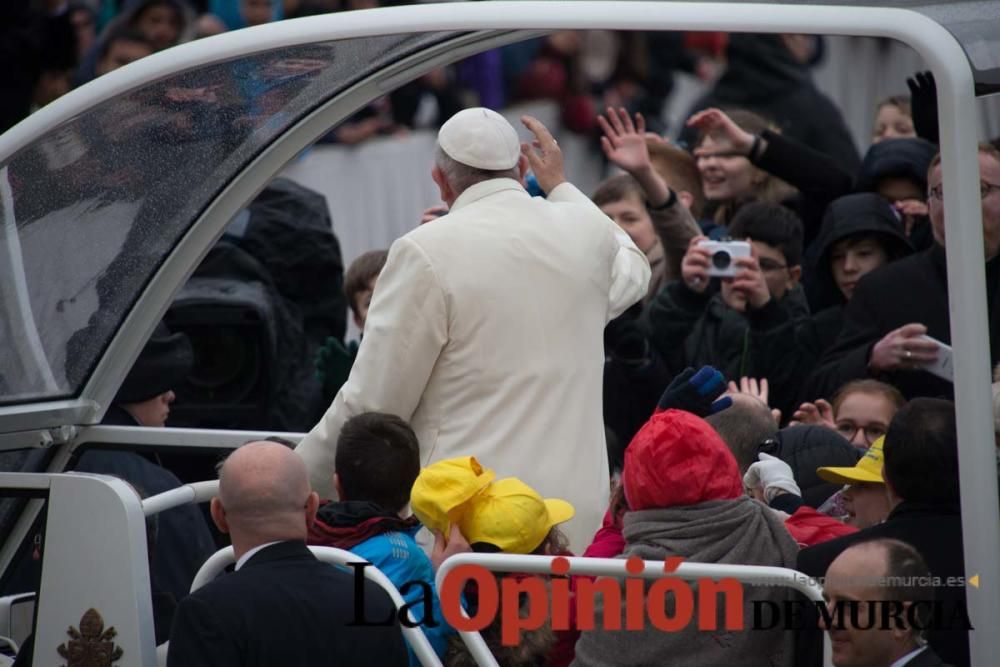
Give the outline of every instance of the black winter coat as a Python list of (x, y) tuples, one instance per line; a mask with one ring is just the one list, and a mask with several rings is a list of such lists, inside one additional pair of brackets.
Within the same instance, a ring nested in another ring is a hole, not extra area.
[[(786, 135), (832, 157), (844, 169), (854, 174), (860, 165), (859, 154), (840, 111), (833, 102), (815, 87), (808, 66), (797, 62), (778, 36), (737, 34), (731, 36), (727, 53), (729, 66), (711, 90), (694, 104), (688, 115), (711, 106), (729, 109), (739, 108), (755, 112), (776, 123)], [(694, 130), (681, 133), (681, 138), (693, 144)]]
[(877, 238), (890, 259), (908, 256), (912, 251), (900, 221), (887, 202), (876, 194), (861, 193), (841, 197), (831, 203), (826, 212), (821, 233), (816, 242), (810, 268), (804, 272), (812, 278), (806, 286), (811, 305), (821, 310), (802, 322), (786, 325), (796, 327), (794, 342), (776, 332), (774, 337), (784, 343), (785, 365), (796, 371), (789, 374), (798, 386), (785, 389), (798, 395), (801, 401), (812, 401), (824, 395), (811, 393), (814, 387), (806, 385), (805, 380), (815, 368), (825, 352), (833, 346), (840, 334), (844, 320), (844, 296), (836, 285), (831, 270), (830, 252), (837, 242), (852, 237), (872, 236)]
[(720, 370), (727, 379), (738, 379), (743, 376), (768, 379), (771, 386), (771, 406), (786, 411), (797, 395), (782, 388), (797, 385), (789, 375), (799, 370), (786, 365), (784, 358), (790, 344), (794, 341), (794, 327), (783, 326), (791, 322), (800, 321), (809, 314), (801, 288), (789, 292), (780, 302), (773, 299), (762, 309), (749, 309), (745, 315), (726, 306), (720, 295), (696, 294), (680, 281), (674, 281), (661, 290), (643, 314), (643, 323), (652, 345), (671, 370), (710, 365)]
[(623, 466), (623, 453), (633, 437), (652, 415), (664, 390), (680, 369), (672, 369), (667, 366), (654, 346), (650, 344), (641, 320), (643, 309), (639, 301), (605, 326), (604, 337), (606, 353), (603, 380), (603, 406), (605, 426), (615, 438), (608, 441), (609, 462), (613, 471)]
[(830, 202), (851, 192), (852, 186), (852, 175), (840, 167), (835, 159), (811, 146), (776, 132), (765, 130), (760, 136), (767, 142), (765, 150), (755, 159), (750, 160), (754, 165), (795, 187), (798, 193), (781, 203), (796, 212), (803, 224), (803, 243), (806, 247), (820, 235), (824, 214)]
[[(951, 344), (945, 252), (943, 247), (936, 245), (930, 249), (880, 268), (862, 278), (845, 310), (843, 329), (834, 346), (826, 352), (808, 383), (807, 392), (814, 396), (829, 396), (848, 381), (871, 377), (868, 366), (872, 348), (885, 335), (907, 323), (922, 322), (928, 329), (928, 335), (946, 344)], [(953, 398), (953, 384), (921, 370), (902, 370), (882, 374), (877, 377), (894, 385), (909, 399), (919, 396)], [(986, 273), (991, 365), (996, 365), (1000, 351), (1000, 257), (986, 263)]]

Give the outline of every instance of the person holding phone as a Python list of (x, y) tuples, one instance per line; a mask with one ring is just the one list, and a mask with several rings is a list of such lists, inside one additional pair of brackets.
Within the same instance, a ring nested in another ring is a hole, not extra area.
[[(848, 381), (865, 378), (880, 379), (897, 387), (908, 400), (918, 396), (953, 397), (953, 388), (950, 381), (931, 373), (947, 366), (942, 355), (949, 354), (950, 329), (945, 248), (943, 191), (950, 185), (943, 182), (939, 155), (931, 163), (928, 175), (928, 206), (935, 243), (931, 248), (878, 269), (860, 279), (845, 310), (842, 331), (833, 346), (825, 353), (810, 381), (816, 395), (829, 396)], [(1000, 361), (1000, 205), (1000, 150), (989, 144), (981, 144), (978, 149), (991, 351), (991, 365)]]

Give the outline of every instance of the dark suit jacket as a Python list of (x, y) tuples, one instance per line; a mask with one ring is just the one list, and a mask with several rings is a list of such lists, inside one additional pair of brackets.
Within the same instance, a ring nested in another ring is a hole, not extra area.
[[(798, 570), (812, 577), (823, 577), (834, 559), (849, 546), (861, 541), (880, 538), (894, 538), (910, 544), (923, 556), (932, 575), (941, 579), (943, 584), (951, 577), (964, 577), (964, 568), (961, 518), (957, 507), (924, 504), (904, 501), (893, 510), (885, 522), (850, 535), (838, 538), (800, 551), (797, 563)], [(963, 629), (948, 630), (931, 628), (928, 633), (929, 645), (948, 663), (961, 667), (967, 667), (970, 663), (967, 631)], [(946, 624), (959, 615), (966, 614), (965, 586), (943, 585), (935, 589), (935, 599), (941, 601), (942, 623)], [(796, 665), (812, 665), (818, 655), (815, 651), (821, 647), (821, 636), (818, 629), (813, 631), (814, 624), (807, 624), (810, 629), (802, 632), (797, 636)]]
[[(843, 327), (835, 343), (823, 356), (818, 367), (807, 382), (806, 394), (812, 397), (831, 396), (847, 381), (869, 377), (868, 365), (872, 348), (886, 334), (908, 323), (918, 322), (927, 326), (929, 336), (947, 344), (951, 343), (945, 253), (944, 248), (936, 244), (929, 249), (881, 267), (862, 278), (845, 309)], [(878, 378), (894, 385), (909, 399), (919, 396), (953, 398), (953, 385), (922, 370), (892, 371)], [(991, 366), (1000, 361), (1000, 257), (986, 263), (986, 274), (991, 356)]]
[(928, 647), (920, 653), (906, 664), (905, 667), (953, 667), (945, 662), (936, 654), (932, 648)]
[(372, 622), (392, 619), (390, 626), (350, 627), (355, 618), (355, 584), (353, 575), (316, 559), (303, 542), (285, 541), (268, 547), (256, 553), (236, 572), (225, 574), (182, 600), (176, 612), (172, 629), (167, 663), (169, 667), (250, 667), (347, 665), (407, 665), (408, 659), (394, 605), (383, 589), (364, 579), (364, 605), (366, 618)]

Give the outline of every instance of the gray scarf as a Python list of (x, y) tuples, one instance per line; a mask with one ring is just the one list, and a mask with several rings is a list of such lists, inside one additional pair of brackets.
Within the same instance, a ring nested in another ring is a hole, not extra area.
[[(624, 518), (625, 550), (621, 557), (638, 556), (646, 560), (661, 560), (669, 556), (681, 556), (693, 562), (776, 566), (794, 568), (798, 549), (780, 518), (760, 503), (747, 497), (737, 499), (710, 501), (693, 506), (646, 510), (627, 513)], [(769, 600), (779, 603), (790, 598), (789, 588), (744, 586), (744, 630), (731, 632), (724, 629), (722, 604), (719, 610), (719, 631), (701, 631), (697, 629), (697, 608), (690, 625), (676, 632), (664, 633), (648, 623), (643, 631), (608, 631), (600, 629), (603, 607), (600, 596), (596, 605), (597, 629), (583, 633), (577, 643), (575, 665), (601, 667), (617, 665), (661, 665), (703, 667), (730, 667), (735, 664), (756, 667), (789, 667), (793, 658), (793, 635), (778, 628), (771, 630), (752, 630), (753, 616), (752, 600)], [(673, 600), (667, 596), (668, 616), (673, 617)], [(692, 584), (697, 607), (697, 584)]]

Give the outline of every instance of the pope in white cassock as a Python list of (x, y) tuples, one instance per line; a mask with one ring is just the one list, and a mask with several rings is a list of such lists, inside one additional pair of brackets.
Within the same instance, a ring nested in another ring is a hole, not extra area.
[[(582, 552), (599, 526), (608, 502), (609, 476), (602, 415), (603, 330), (607, 322), (643, 297), (651, 272), (644, 253), (580, 191), (564, 180), (562, 157), (558, 145), (541, 123), (527, 116), (522, 121), (535, 135), (535, 148), (519, 142), (516, 130), (500, 115), (483, 107), (460, 111), (441, 127), (432, 176), (450, 213), (395, 240), (375, 287), (358, 356), (347, 381), (320, 422), (296, 448), (310, 469), (312, 486), (323, 497), (336, 497), (332, 487), (336, 440), (345, 420), (365, 411), (389, 412), (409, 421), (420, 441), (422, 466), (446, 458), (472, 455), (500, 477), (517, 476), (546, 497), (564, 498), (575, 506), (576, 518), (563, 526), (575, 553)], [(531, 197), (522, 185), (529, 165), (549, 198)]]

